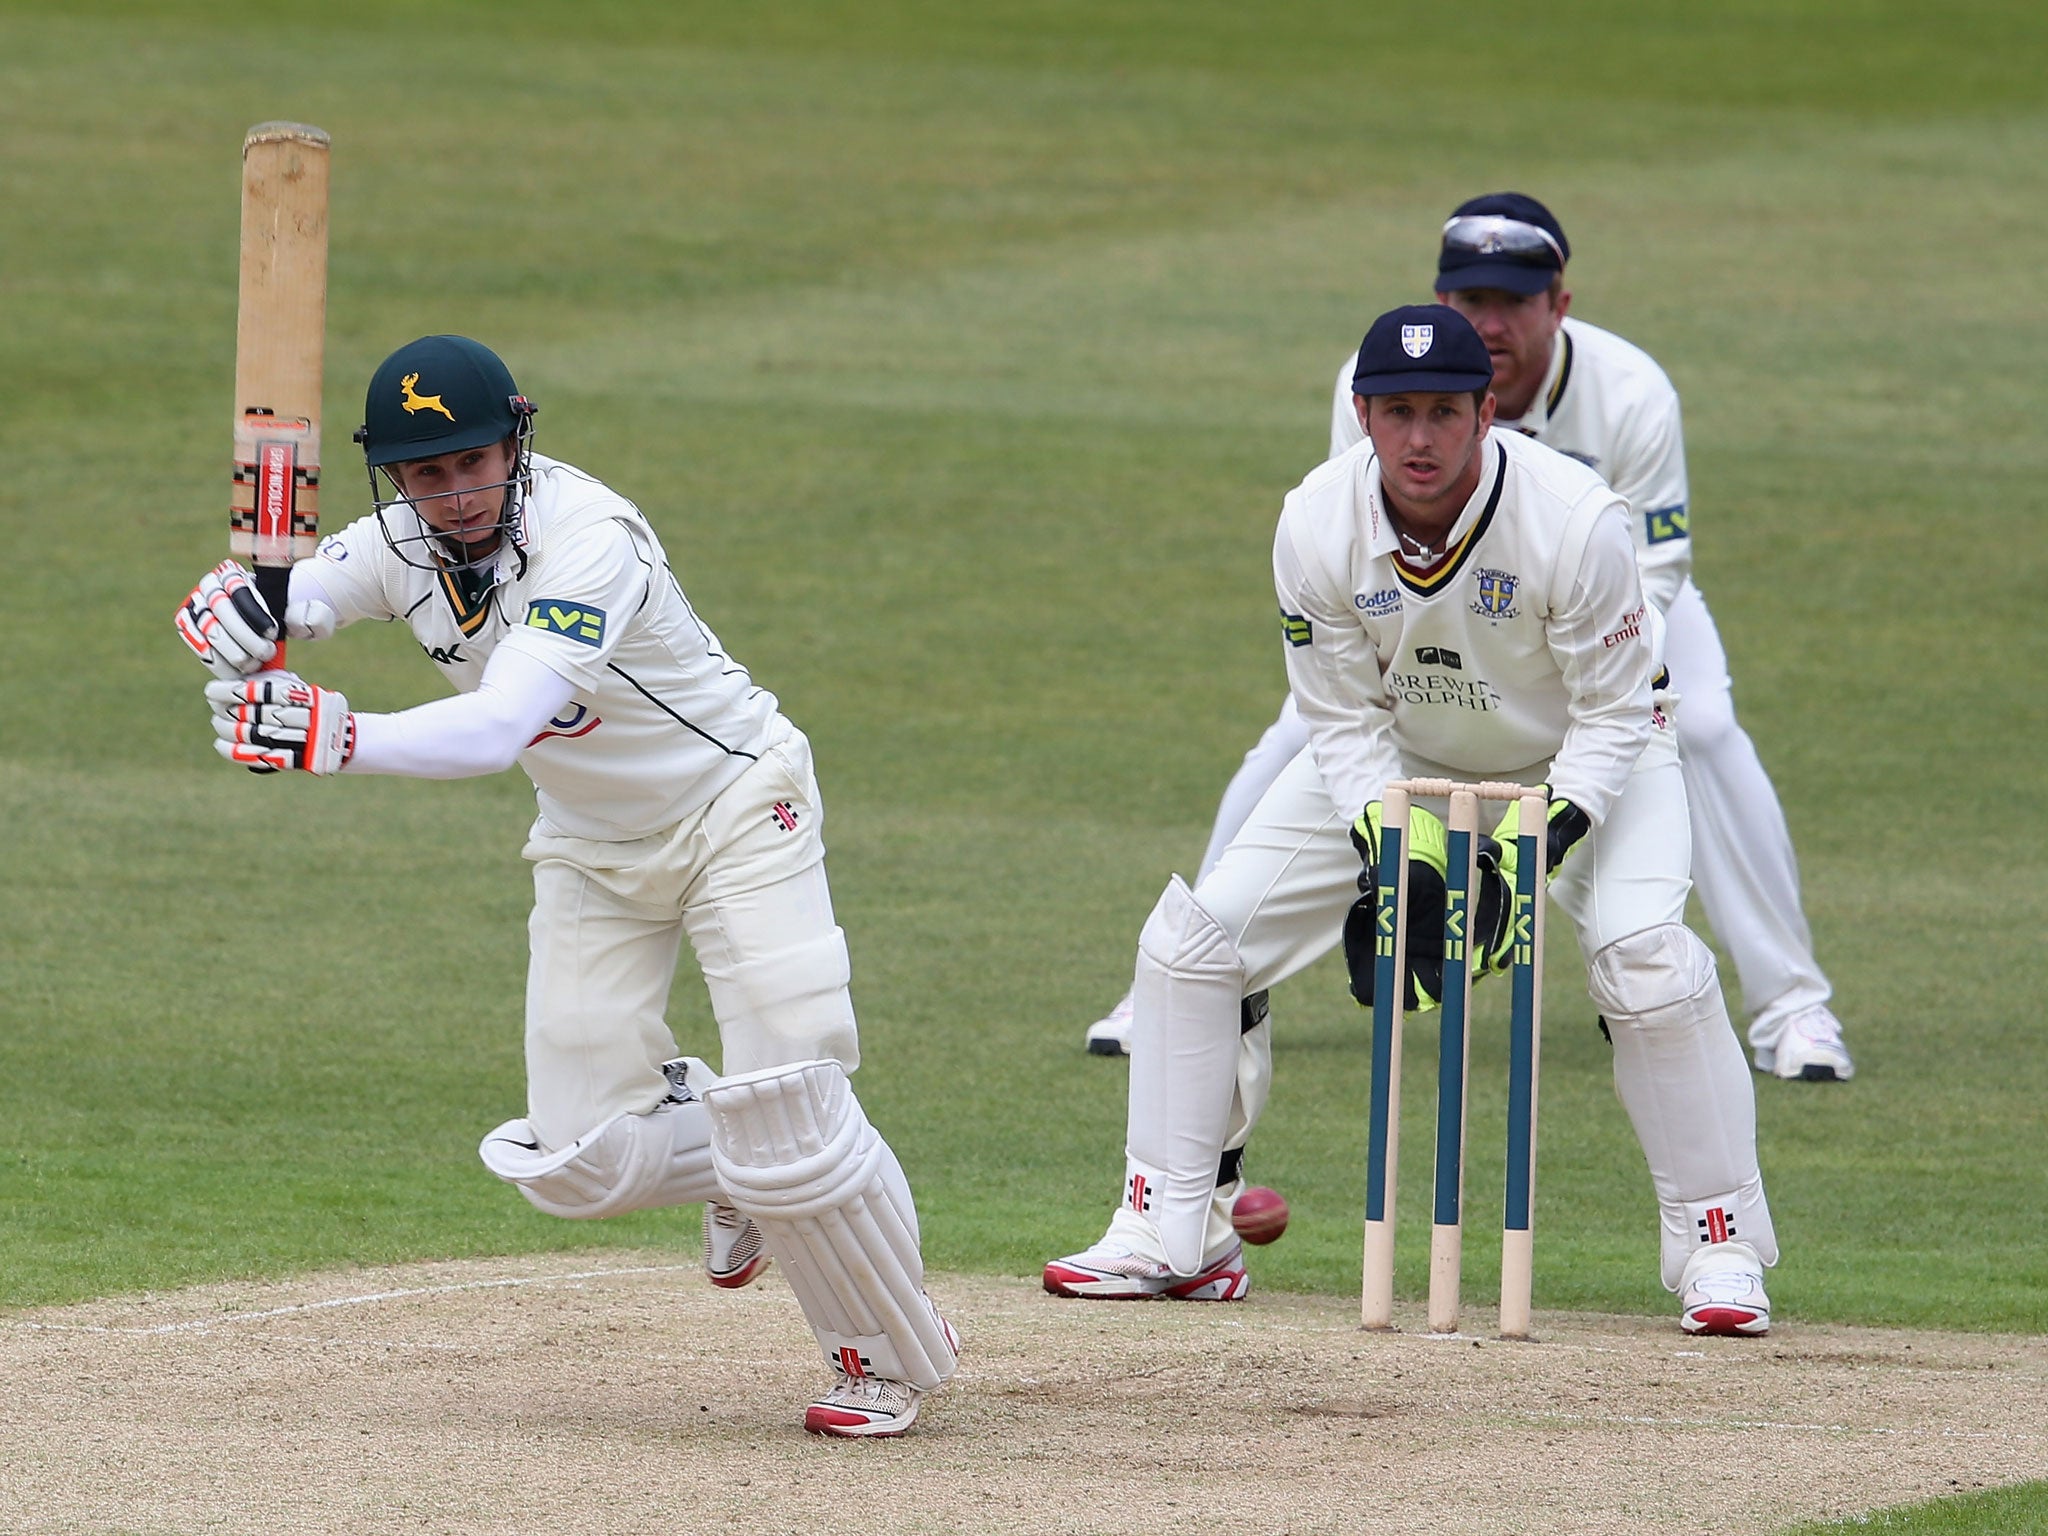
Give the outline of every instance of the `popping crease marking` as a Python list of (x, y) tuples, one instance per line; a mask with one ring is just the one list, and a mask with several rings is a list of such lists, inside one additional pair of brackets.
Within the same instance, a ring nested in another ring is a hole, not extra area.
[(1560, 1412), (1531, 1412), (1510, 1415), (1528, 1422), (1550, 1422), (1741, 1431), (1802, 1431), (1861, 1436), (1896, 1436), (2023, 1443), (2040, 1442), (2048, 1437), (2036, 1432), (1858, 1425), (1758, 1420), (1636, 1415), (1589, 1415)]
[(493, 1288), (510, 1288), (635, 1275), (669, 1273), (695, 1270), (695, 1265), (663, 1265), (577, 1272), (568, 1274), (501, 1278), (386, 1291), (221, 1316), (146, 1327), (48, 1323), (21, 1320), (13, 1326), (30, 1331), (68, 1331), (131, 1336), (157, 1336), (188, 1332), (204, 1332), (223, 1326), (335, 1308)]

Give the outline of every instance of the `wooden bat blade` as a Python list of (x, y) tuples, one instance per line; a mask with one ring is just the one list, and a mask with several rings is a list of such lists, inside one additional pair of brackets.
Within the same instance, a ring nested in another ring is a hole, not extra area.
[(284, 575), (294, 560), (312, 556), (317, 541), (321, 403), (327, 275), (329, 136), (317, 127), (273, 121), (252, 127), (244, 142), (230, 553), (252, 564), (274, 612), (281, 616)]

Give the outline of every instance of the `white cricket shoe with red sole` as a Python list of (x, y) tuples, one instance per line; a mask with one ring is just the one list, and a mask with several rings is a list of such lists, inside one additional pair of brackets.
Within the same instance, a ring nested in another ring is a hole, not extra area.
[(1744, 1337), (1762, 1336), (1770, 1328), (1770, 1303), (1763, 1284), (1764, 1267), (1754, 1249), (1737, 1240), (1703, 1246), (1689, 1258), (1679, 1287), (1682, 1307), (1681, 1327), (1687, 1334)]
[(1158, 1239), (1145, 1221), (1119, 1208), (1105, 1236), (1087, 1250), (1050, 1261), (1044, 1268), (1043, 1289), (1057, 1296), (1090, 1299), (1163, 1299), (1209, 1301), (1241, 1301), (1249, 1292), (1249, 1282), (1241, 1245), (1234, 1237), (1191, 1276), (1175, 1275), (1159, 1253)]
[[(916, 1420), (925, 1392), (900, 1381), (876, 1376), (852, 1375), (835, 1367), (836, 1383), (826, 1394), (806, 1407), (804, 1426), (808, 1432), (840, 1438), (890, 1438), (902, 1435)], [(939, 1319), (957, 1356), (960, 1338), (949, 1322)]]
[(706, 1201), (703, 1222), (705, 1275), (712, 1286), (729, 1289), (743, 1288), (759, 1277), (769, 1263), (764, 1236), (758, 1225), (738, 1210), (718, 1202)]

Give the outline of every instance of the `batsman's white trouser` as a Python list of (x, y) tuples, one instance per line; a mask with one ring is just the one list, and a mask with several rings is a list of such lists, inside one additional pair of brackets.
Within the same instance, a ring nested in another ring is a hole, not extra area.
[(1803, 1009), (1830, 1001), (1832, 987), (1818, 965), (1801, 903), (1799, 876), (1791, 837), (1775, 789), (1754, 745), (1736, 718), (1726, 657), (1713, 618), (1696, 586), (1688, 579), (1667, 613), (1666, 658), (1680, 702), (1675, 711), (1693, 835), (1693, 878), (1712, 928), (1735, 965), (1754, 1041), (1774, 1044), (1786, 1018)]
[[(1790, 1015), (1831, 999), (1831, 986), (1818, 965), (1801, 903), (1799, 876), (1792, 841), (1775, 789), (1752, 742), (1736, 718), (1725, 651), (1702, 595), (1688, 578), (1666, 616), (1665, 655), (1680, 703), (1673, 712), (1687, 792), (1693, 849), (1692, 876), (1713, 931), (1735, 964), (1754, 1044), (1771, 1044)], [(1197, 880), (1207, 876), (1269, 787), (1309, 741), (1290, 694), (1275, 721), (1246, 756), (1223, 793)]]
[(835, 924), (824, 866), (823, 814), (806, 737), (794, 727), (703, 810), (662, 835), (619, 843), (568, 837), (537, 821), (524, 852), (535, 865), (526, 1033), (529, 1120), (546, 1150), (562, 1148), (618, 1113), (644, 1114), (669, 1091), (660, 1064), (680, 1054), (664, 1013), (682, 939), (688, 934), (706, 980), (721, 1038), (724, 1070), (736, 1074), (787, 1062), (831, 1058), (851, 1071), (859, 1060), (843, 932)]
[[(1349, 819), (1334, 810), (1310, 751), (1304, 750), (1282, 771), (1216, 865), (1191, 893), (1201, 919), (1173, 923), (1174, 932), (1207, 933), (1238, 957), (1241, 995), (1270, 988), (1335, 947), (1358, 886), (1359, 860), (1349, 840)], [(1689, 1048), (1640, 1050), (1633, 1036), (1615, 1050), (1617, 1082), (1658, 1187), (1667, 1232), (1690, 1219), (1677, 1205), (1754, 1189), (1754, 1204), (1763, 1200), (1755, 1162), (1753, 1089), (1717, 989), (1673, 974), (1610, 990), (1670, 1034), (1684, 1031)], [(1550, 885), (1550, 898), (1572, 924), (1588, 962), (1635, 935), (1682, 922), (1690, 883), (1684, 784), (1671, 734), (1658, 732), (1607, 818), (1574, 849)], [(1143, 956), (1132, 1035), (1132, 1113), (1149, 1118), (1188, 1110), (1213, 1117), (1219, 1098), (1210, 1069), (1217, 1043), (1238, 1027), (1238, 1014), (1203, 970), (1201, 987), (1143, 986)], [(1165, 1149), (1214, 1143), (1218, 1127), (1167, 1123), (1130, 1126), (1127, 1190), (1176, 1187), (1200, 1175), (1198, 1167), (1160, 1167)], [(1262, 1108), (1270, 1072), (1268, 1031), (1264, 1026), (1241, 1037), (1240, 1075), (1257, 1083), (1257, 1092), (1237, 1094), (1222, 1145), (1242, 1145)], [(1176, 1092), (1142, 1056), (1163, 1048), (1205, 1063), (1196, 1093)], [(1161, 1231), (1170, 1264), (1185, 1274), (1186, 1254), (1215, 1228), (1176, 1214), (1176, 1228)], [(1410, 777), (1474, 777), (1439, 764), (1410, 759), (1402, 769)], [(1489, 777), (1541, 783), (1547, 763)], [(1672, 1149), (1695, 1141), (1708, 1149), (1673, 1168)], [(1153, 922), (1176, 905), (1171, 888)], [(1152, 999), (1171, 999), (1170, 1014)]]

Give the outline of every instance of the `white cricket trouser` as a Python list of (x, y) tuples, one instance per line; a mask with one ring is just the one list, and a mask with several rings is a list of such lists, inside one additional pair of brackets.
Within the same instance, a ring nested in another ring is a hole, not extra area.
[[(837, 1059), (849, 1072), (858, 1065), (857, 1034), (824, 866), (823, 815), (807, 738), (793, 727), (708, 806), (662, 835), (616, 843), (569, 837), (537, 820), (524, 853), (535, 865), (526, 1030), (529, 1119), (547, 1148), (563, 1146), (618, 1112), (647, 1112), (669, 1091), (659, 1066), (680, 1053), (664, 1016), (682, 938), (687, 932), (710, 991), (727, 1074), (809, 1059)], [(804, 973), (809, 988), (761, 1003), (763, 961)], [(793, 953), (795, 965), (772, 963)]]
[(1666, 657), (1679, 701), (1675, 713), (1693, 832), (1693, 876), (1711, 927), (1735, 964), (1754, 1039), (1774, 1042), (1789, 1015), (1830, 1000), (1832, 988), (1817, 963), (1801, 902), (1799, 876), (1790, 832), (1773, 785), (1753, 743), (1736, 718), (1725, 652), (1702, 594), (1688, 578), (1667, 614)]
[[(1831, 986), (1817, 963), (1801, 903), (1799, 877), (1791, 837), (1773, 786), (1751, 740), (1736, 719), (1726, 657), (1710, 612), (1696, 586), (1688, 579), (1667, 615), (1666, 656), (1679, 702), (1673, 711), (1692, 827), (1692, 875), (1711, 927), (1735, 964), (1754, 1041), (1772, 1042), (1789, 1015), (1831, 999)], [(1223, 794), (1197, 880), (1207, 876), (1267, 790), (1308, 743), (1308, 734), (1290, 694), (1275, 721), (1247, 754)]]

